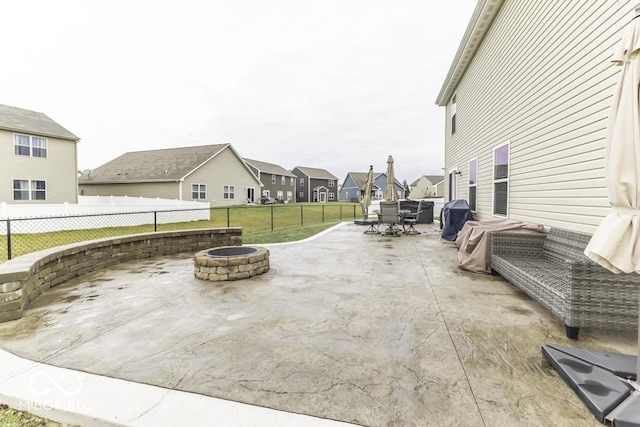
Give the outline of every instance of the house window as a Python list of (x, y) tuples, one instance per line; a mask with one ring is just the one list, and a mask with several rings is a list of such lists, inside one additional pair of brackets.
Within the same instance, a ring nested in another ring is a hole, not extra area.
[(225, 185), (223, 188), (223, 198), (226, 200), (231, 200), (235, 199), (235, 186), (229, 186)]
[(284, 192), (280, 190), (277, 191), (277, 197), (276, 195), (277, 200), (283, 200), (284, 196)]
[(276, 175), (274, 174), (272, 174), (272, 184), (276, 184)]
[(304, 178), (300, 178), (300, 185), (301, 187), (304, 186)]
[(294, 176), (293, 178), (292, 176), (290, 179), (290, 186), (294, 186), (295, 180)]
[(471, 212), (476, 212), (477, 210), (477, 158), (476, 158), (469, 161), (469, 176), (468, 197), (468, 201), (470, 208)]
[(46, 200), (46, 182), (38, 180), (13, 180), (13, 200)]
[(299, 195), (300, 198), (303, 198), (304, 196), (304, 192), (300, 192)]
[(35, 181), (31, 181), (31, 199), (34, 200), (46, 200), (46, 185), (45, 181), (41, 181), (33, 180)]
[(293, 192), (291, 191), (287, 191), (287, 200), (290, 201), (292, 200), (293, 196)]
[(508, 192), (509, 170), (509, 142), (508, 142), (494, 149), (493, 186), (493, 214), (499, 216), (507, 216), (508, 208)]
[(266, 198), (269, 198), (270, 196), (270, 190), (263, 190), (262, 192), (262, 196)]
[(333, 192), (329, 192), (328, 195), (328, 200), (331, 201), (335, 200), (335, 194)]
[(453, 135), (456, 131), (456, 121), (457, 103), (456, 99), (458, 94), (454, 94), (451, 101), (451, 108), (450, 112), (451, 114), (451, 132)]
[(13, 200), (29, 200), (29, 180), (13, 180)]
[(20, 134), (14, 134), (14, 154), (24, 156), (38, 157), (47, 158), (47, 139), (45, 138)]
[(40, 157), (47, 158), (47, 140), (44, 138), (36, 137), (32, 137), (32, 157)]
[(282, 186), (286, 185), (286, 178), (285, 176), (281, 176), (281, 185), (284, 185)]
[(192, 184), (192, 199), (195, 200), (203, 200), (207, 198), (206, 189), (206, 185), (202, 184)]
[(328, 185), (331, 189), (331, 187), (335, 187), (335, 180), (330, 180), (328, 181)]

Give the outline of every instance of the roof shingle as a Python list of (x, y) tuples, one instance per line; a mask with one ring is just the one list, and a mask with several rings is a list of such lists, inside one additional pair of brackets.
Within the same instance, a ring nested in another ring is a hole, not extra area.
[(178, 181), (209, 159), (230, 145), (228, 144), (211, 145), (131, 152), (126, 153), (115, 159), (93, 170), (88, 177), (83, 175), (79, 178), (82, 184), (96, 183), (155, 182)]
[(43, 113), (0, 104), (0, 129), (27, 133), (69, 140), (77, 141), (81, 139), (69, 131)]

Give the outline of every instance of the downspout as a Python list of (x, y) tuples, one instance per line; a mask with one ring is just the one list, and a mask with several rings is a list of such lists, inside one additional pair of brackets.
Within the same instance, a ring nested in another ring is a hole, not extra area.
[(183, 188), (184, 178), (182, 178), (178, 181), (179, 191), (179, 200), (182, 201), (183, 201)]

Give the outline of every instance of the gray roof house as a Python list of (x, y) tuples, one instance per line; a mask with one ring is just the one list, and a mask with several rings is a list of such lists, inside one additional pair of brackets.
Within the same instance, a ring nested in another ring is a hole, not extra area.
[(10, 204), (41, 203), (49, 204), (58, 203), (77, 203), (77, 149), (78, 137), (43, 113), (0, 104), (0, 158), (4, 160), (0, 173), (0, 201)]
[(247, 203), (261, 186), (260, 181), (229, 143), (223, 144), (128, 152), (113, 160), (80, 177), (79, 186), (82, 194), (88, 196), (122, 196), (159, 198), (208, 202), (214, 205), (234, 205)]
[[(364, 195), (364, 189), (368, 173), (369, 172), (349, 172), (344, 180), (340, 190), (339, 200), (341, 201), (358, 202)], [(381, 199), (386, 188), (386, 176), (384, 173), (374, 172), (374, 182), (371, 196), (375, 199)], [(381, 187), (378, 185), (382, 184), (377, 180), (381, 175), (385, 175), (385, 186)]]
[(296, 183), (296, 175), (279, 165), (262, 161), (244, 158), (244, 160), (249, 167), (262, 183), (262, 187), (260, 196), (266, 198), (273, 198), (280, 202), (291, 202), (295, 201)]
[(329, 201), (338, 201), (338, 178), (324, 169), (297, 166), (291, 171), (297, 178), (297, 187), (296, 201), (301, 202), (319, 202), (323, 203)]

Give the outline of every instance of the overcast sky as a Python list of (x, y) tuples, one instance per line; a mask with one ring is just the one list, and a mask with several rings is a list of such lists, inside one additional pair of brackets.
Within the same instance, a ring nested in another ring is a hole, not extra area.
[(436, 98), (478, 0), (237, 0), (123, 1), (12, 0), (3, 2), (0, 38), (5, 60), (0, 70), (0, 103), (44, 113), (81, 138), (78, 148), (78, 169), (92, 169), (128, 151), (223, 143), (230, 142), (243, 157), (276, 163), (288, 169), (298, 166), (325, 168), (343, 181), (348, 172), (366, 172), (371, 163), (376, 171), (385, 171), (387, 156), (393, 154), (397, 179), (412, 181), (424, 174), (443, 174), (444, 108), (435, 106)]

